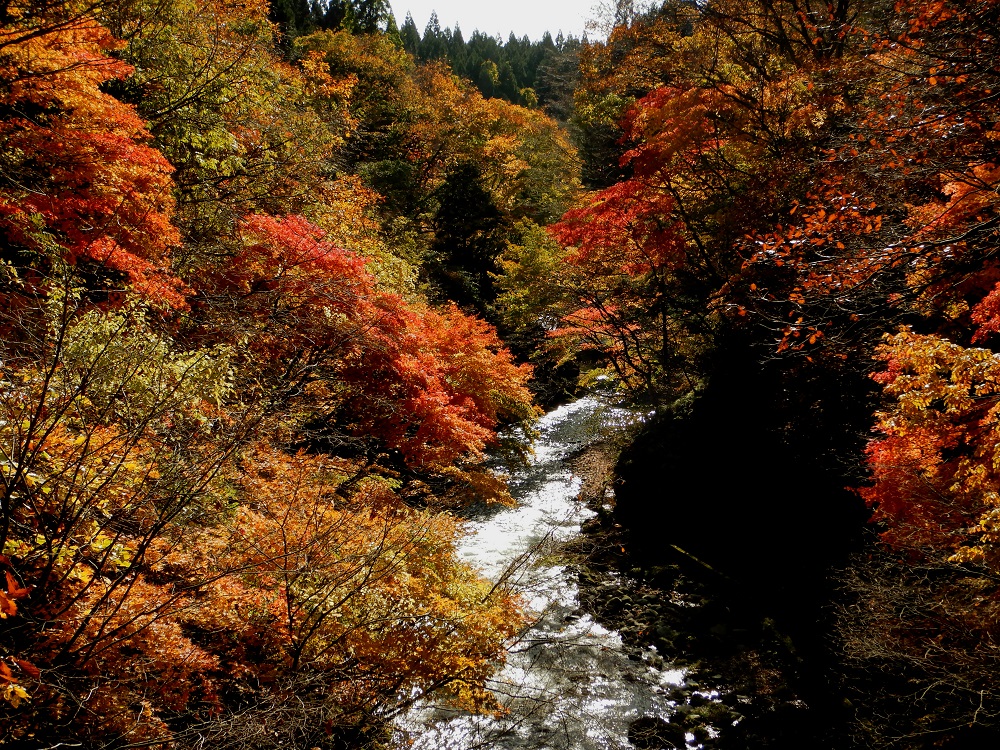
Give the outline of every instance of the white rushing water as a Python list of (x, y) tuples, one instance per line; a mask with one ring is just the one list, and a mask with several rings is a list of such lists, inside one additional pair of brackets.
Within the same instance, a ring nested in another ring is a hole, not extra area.
[(467, 525), (469, 533), (460, 548), (460, 555), (495, 580), (529, 552), (532, 558), (516, 574), (538, 622), (512, 646), (508, 660), (491, 687), (511, 710), (503, 718), (479, 717), (430, 705), (417, 706), (400, 724), (416, 750), (471, 750), (477, 748), (552, 750), (613, 750), (631, 747), (627, 739), (629, 723), (643, 716), (669, 716), (673, 709), (665, 695), (684, 679), (681, 671), (660, 671), (639, 660), (629, 659), (616, 632), (607, 630), (580, 611), (576, 576), (545, 553), (547, 549), (580, 533), (581, 523), (594, 514), (576, 500), (581, 483), (568, 466), (570, 457), (599, 437), (605, 429), (637, 419), (631, 412), (606, 406), (599, 398), (588, 397), (558, 408), (541, 419), (530, 466), (511, 477), (511, 490), (518, 504), (515, 508), (485, 511)]

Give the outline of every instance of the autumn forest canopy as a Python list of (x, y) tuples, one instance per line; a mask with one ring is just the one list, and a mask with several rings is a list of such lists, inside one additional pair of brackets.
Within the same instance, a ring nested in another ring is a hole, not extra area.
[(515, 585), (489, 581), (455, 555), (463, 508), (512, 500), (486, 456), (523, 461), (539, 409), (600, 382), (654, 414), (631, 452), (651, 459), (622, 474), (621, 521), (638, 529), (636, 544), (683, 526), (685, 496), (656, 494), (671, 485), (714, 515), (713, 536), (691, 550), (721, 567), (761, 576), (786, 565), (836, 582), (837, 613), (828, 635), (833, 691), (848, 698), (846, 741), (863, 748), (960, 747), (999, 736), (1000, 544), (1000, 3), (995, 0), (672, 0), (643, 9), (618, 1), (606, 40), (496, 38), (395, 22), (381, 0), (0, 0), (0, 738), (25, 747), (389, 748), (393, 719), (425, 695), (471, 713), (503, 711), (487, 683), (528, 618)]

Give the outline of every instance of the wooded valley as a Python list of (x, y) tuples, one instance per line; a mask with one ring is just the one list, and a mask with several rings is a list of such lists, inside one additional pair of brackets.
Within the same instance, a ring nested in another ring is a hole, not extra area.
[(600, 383), (652, 415), (618, 464), (618, 513), (639, 558), (667, 541), (741, 579), (807, 634), (801, 657), (836, 705), (837, 742), (861, 748), (982, 747), (1000, 737), (1000, 377), (1000, 4), (995, 0), (671, 0), (642, 8), (618, 1), (607, 38), (508, 39), (395, 21), (383, 0), (0, 0), (0, 744), (21, 747), (389, 748), (394, 719), (426, 695), (472, 713), (503, 711), (487, 682), (528, 619), (516, 585), (490, 581), (454, 554), (466, 506), (512, 501), (487, 456), (524, 462), (540, 410)]

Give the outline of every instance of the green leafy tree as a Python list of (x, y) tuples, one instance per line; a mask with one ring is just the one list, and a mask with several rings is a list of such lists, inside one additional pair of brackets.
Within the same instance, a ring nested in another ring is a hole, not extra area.
[(448, 53), (448, 45), (436, 12), (432, 12), (424, 31), (420, 46), (420, 60), (425, 61), (437, 60), (446, 58)]

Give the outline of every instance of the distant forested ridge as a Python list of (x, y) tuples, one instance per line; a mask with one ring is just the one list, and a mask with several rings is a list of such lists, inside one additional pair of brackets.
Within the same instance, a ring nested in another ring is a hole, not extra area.
[(432, 13), (422, 33), (409, 13), (401, 27), (397, 25), (388, 3), (372, 0), (332, 2), (283, 0), (271, 0), (271, 19), (278, 23), (287, 40), (319, 30), (345, 30), (357, 33), (383, 32), (421, 62), (440, 60), (448, 63), (456, 74), (474, 83), (484, 97), (501, 98), (512, 103), (532, 107), (541, 106), (552, 116), (562, 121), (568, 121), (572, 113), (572, 96), (578, 77), (579, 51), (588, 40), (556, 33), (555, 39), (548, 31), (537, 41), (511, 34), (507, 40), (474, 30), (467, 40), (460, 28), (442, 27), (436, 13)]

